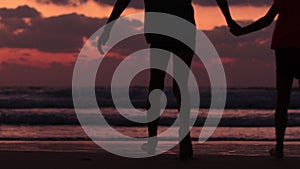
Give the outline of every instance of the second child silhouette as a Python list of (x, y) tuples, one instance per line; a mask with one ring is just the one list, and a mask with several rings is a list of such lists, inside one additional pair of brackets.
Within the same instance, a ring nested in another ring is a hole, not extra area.
[(249, 25), (242, 28), (234, 27), (231, 28), (231, 32), (235, 35), (238, 36), (242, 35), (262, 29), (270, 25), (278, 14), (278, 17), (273, 34), (271, 48), (275, 50), (276, 64), (276, 77), (277, 99), (275, 114), (276, 147), (271, 149), (269, 152), (271, 156), (278, 158), (283, 158), (284, 140), (285, 131), (287, 126), (288, 108), (290, 100), (291, 90), (294, 78), (299, 79), (300, 77), (300, 24), (298, 23), (299, 19), (300, 1), (298, 0), (274, 0), (273, 4), (265, 15), (256, 21)]

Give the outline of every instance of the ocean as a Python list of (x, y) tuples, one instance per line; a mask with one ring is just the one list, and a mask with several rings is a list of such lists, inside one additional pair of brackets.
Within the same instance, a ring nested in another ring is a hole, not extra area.
[[(90, 139), (82, 128), (78, 120), (73, 106), (72, 93), (72, 88), (21, 87), (1, 87), (0, 92), (0, 150), (25, 150), (19, 146), (13, 146), (16, 142), (29, 143), (37, 143), (41, 146), (27, 146), (27, 149), (32, 150), (39, 148), (46, 143), (64, 142), (71, 142), (76, 145), (81, 142), (90, 141)], [(274, 125), (274, 112), (276, 96), (276, 89), (272, 88), (229, 88), (227, 91), (227, 100), (223, 115), (218, 127), (207, 142), (245, 142), (249, 141), (256, 142), (273, 142), (275, 138)], [(114, 107), (110, 94), (110, 89), (100, 87), (95, 89), (98, 103), (104, 116), (107, 121), (115, 130), (124, 135), (134, 137), (147, 137), (147, 129), (145, 124), (137, 123), (132, 122), (120, 115)], [(289, 113), (288, 126), (285, 138), (287, 142), (300, 143), (300, 92), (293, 88)], [(191, 112), (196, 115), (194, 118), (195, 122), (192, 126), (191, 133), (193, 141), (197, 141), (208, 112), (210, 104), (210, 89), (202, 88), (200, 91), (200, 108), (192, 108)], [(176, 101), (172, 95), (172, 89), (166, 88), (165, 92), (168, 98), (167, 107), (161, 117), (159, 124), (159, 133), (163, 133), (169, 126), (173, 124), (178, 115), (176, 108)], [(130, 96), (132, 104), (138, 109), (144, 109), (147, 93), (147, 89), (143, 87), (132, 87), (130, 90)], [(125, 106), (121, 108), (123, 112), (132, 117), (137, 118), (143, 115)], [(115, 136), (108, 132), (103, 134), (97, 139), (101, 140), (110, 141), (119, 140)], [(176, 141), (178, 135), (177, 131), (160, 139), (163, 141)], [(93, 118), (96, 114), (98, 108), (90, 107), (86, 117)], [(118, 99), (122, 101), (123, 97)], [(85, 149), (84, 146), (79, 149)]]

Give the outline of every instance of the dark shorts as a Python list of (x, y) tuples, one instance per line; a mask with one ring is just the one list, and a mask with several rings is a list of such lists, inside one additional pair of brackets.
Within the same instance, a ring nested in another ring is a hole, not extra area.
[(276, 76), (282, 78), (295, 78), (300, 79), (300, 48), (284, 48), (280, 49), (275, 49), (276, 61)]

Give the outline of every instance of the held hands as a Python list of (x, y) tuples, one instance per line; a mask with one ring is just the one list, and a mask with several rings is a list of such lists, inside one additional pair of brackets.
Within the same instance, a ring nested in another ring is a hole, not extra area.
[(230, 29), (230, 31), (233, 35), (238, 36), (245, 34), (245, 33), (244, 29), (233, 20), (231, 20), (227, 22), (228, 25)]

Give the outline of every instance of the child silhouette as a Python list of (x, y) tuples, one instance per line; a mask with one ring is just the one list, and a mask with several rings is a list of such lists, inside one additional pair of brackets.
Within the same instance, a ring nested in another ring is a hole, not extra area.
[[(190, 68), (194, 53), (194, 51), (179, 41), (169, 37), (156, 34), (145, 34), (146, 41), (150, 46), (150, 67), (160, 67), (166, 69), (171, 53), (177, 56)], [(194, 10), (192, 4), (192, 0), (144, 0), (145, 8), (145, 12), (157, 12), (169, 14), (182, 18), (195, 25), (194, 14)], [(173, 79), (173, 89), (177, 102), (177, 109), (180, 110), (182, 101), (189, 102), (190, 99), (181, 95), (180, 92), (185, 92), (185, 96), (189, 96), (187, 88), (187, 84), (189, 72), (183, 71), (180, 67), (178, 63), (174, 62), (173, 71), (174, 77), (178, 76), (181, 80), (185, 82), (186, 84), (181, 84), (180, 89), (176, 82)], [(159, 117), (147, 124), (148, 128), (148, 134), (149, 138), (147, 143), (142, 146), (143, 150), (150, 154), (154, 154), (157, 144), (157, 138), (156, 140)], [(157, 89), (163, 90), (164, 88), (165, 71), (157, 69), (150, 69), (150, 76), (149, 93)], [(179, 152), (179, 157), (181, 160), (192, 158), (193, 154), (192, 144), (189, 131), (186, 136), (183, 136), (179, 144), (180, 149)], [(132, 0), (117, 0), (112, 12), (107, 22), (108, 23), (118, 19), (130, 2)], [(239, 27), (231, 17), (226, 0), (216, 0), (228, 24), (231, 28)], [(179, 133), (180, 136), (188, 130), (189, 114), (191, 110), (186, 110), (181, 114), (179, 115), (179, 119), (181, 119)], [(98, 46), (100, 53), (103, 53), (102, 47), (108, 40), (111, 27), (105, 27), (103, 32), (98, 41)], [(153, 109), (153, 103), (150, 104), (148, 99), (147, 116), (158, 117), (160, 110), (159, 106)], [(194, 30), (196, 30), (196, 26), (191, 32), (186, 32), (182, 29), (182, 34), (193, 42), (195, 38)], [(149, 26), (153, 26), (152, 23), (155, 23), (155, 18), (150, 21), (145, 18), (145, 25)], [(162, 49), (169, 52), (158, 52), (152, 49), (157, 48)], [(159, 102), (160, 97), (158, 97), (153, 101)], [(180, 29), (180, 27), (172, 28), (173, 29)], [(152, 110), (149, 111), (150, 106)], [(183, 91), (179, 90), (183, 89)]]
[(290, 100), (291, 90), (294, 78), (299, 79), (300, 77), (300, 25), (297, 21), (300, 19), (298, 14), (299, 10), (300, 2), (299, 0), (274, 0), (273, 4), (265, 15), (256, 21), (249, 25), (242, 28), (232, 27), (230, 30), (234, 35), (239, 36), (262, 29), (270, 25), (278, 14), (278, 19), (276, 23), (275, 29), (273, 33), (272, 40), (271, 49), (275, 49), (276, 63), (276, 77), (277, 99), (275, 115), (276, 147), (271, 149), (269, 152), (271, 156), (279, 158), (283, 158), (284, 154), (283, 152), (284, 144), (283, 145), (285, 132), (287, 125), (288, 108)]

